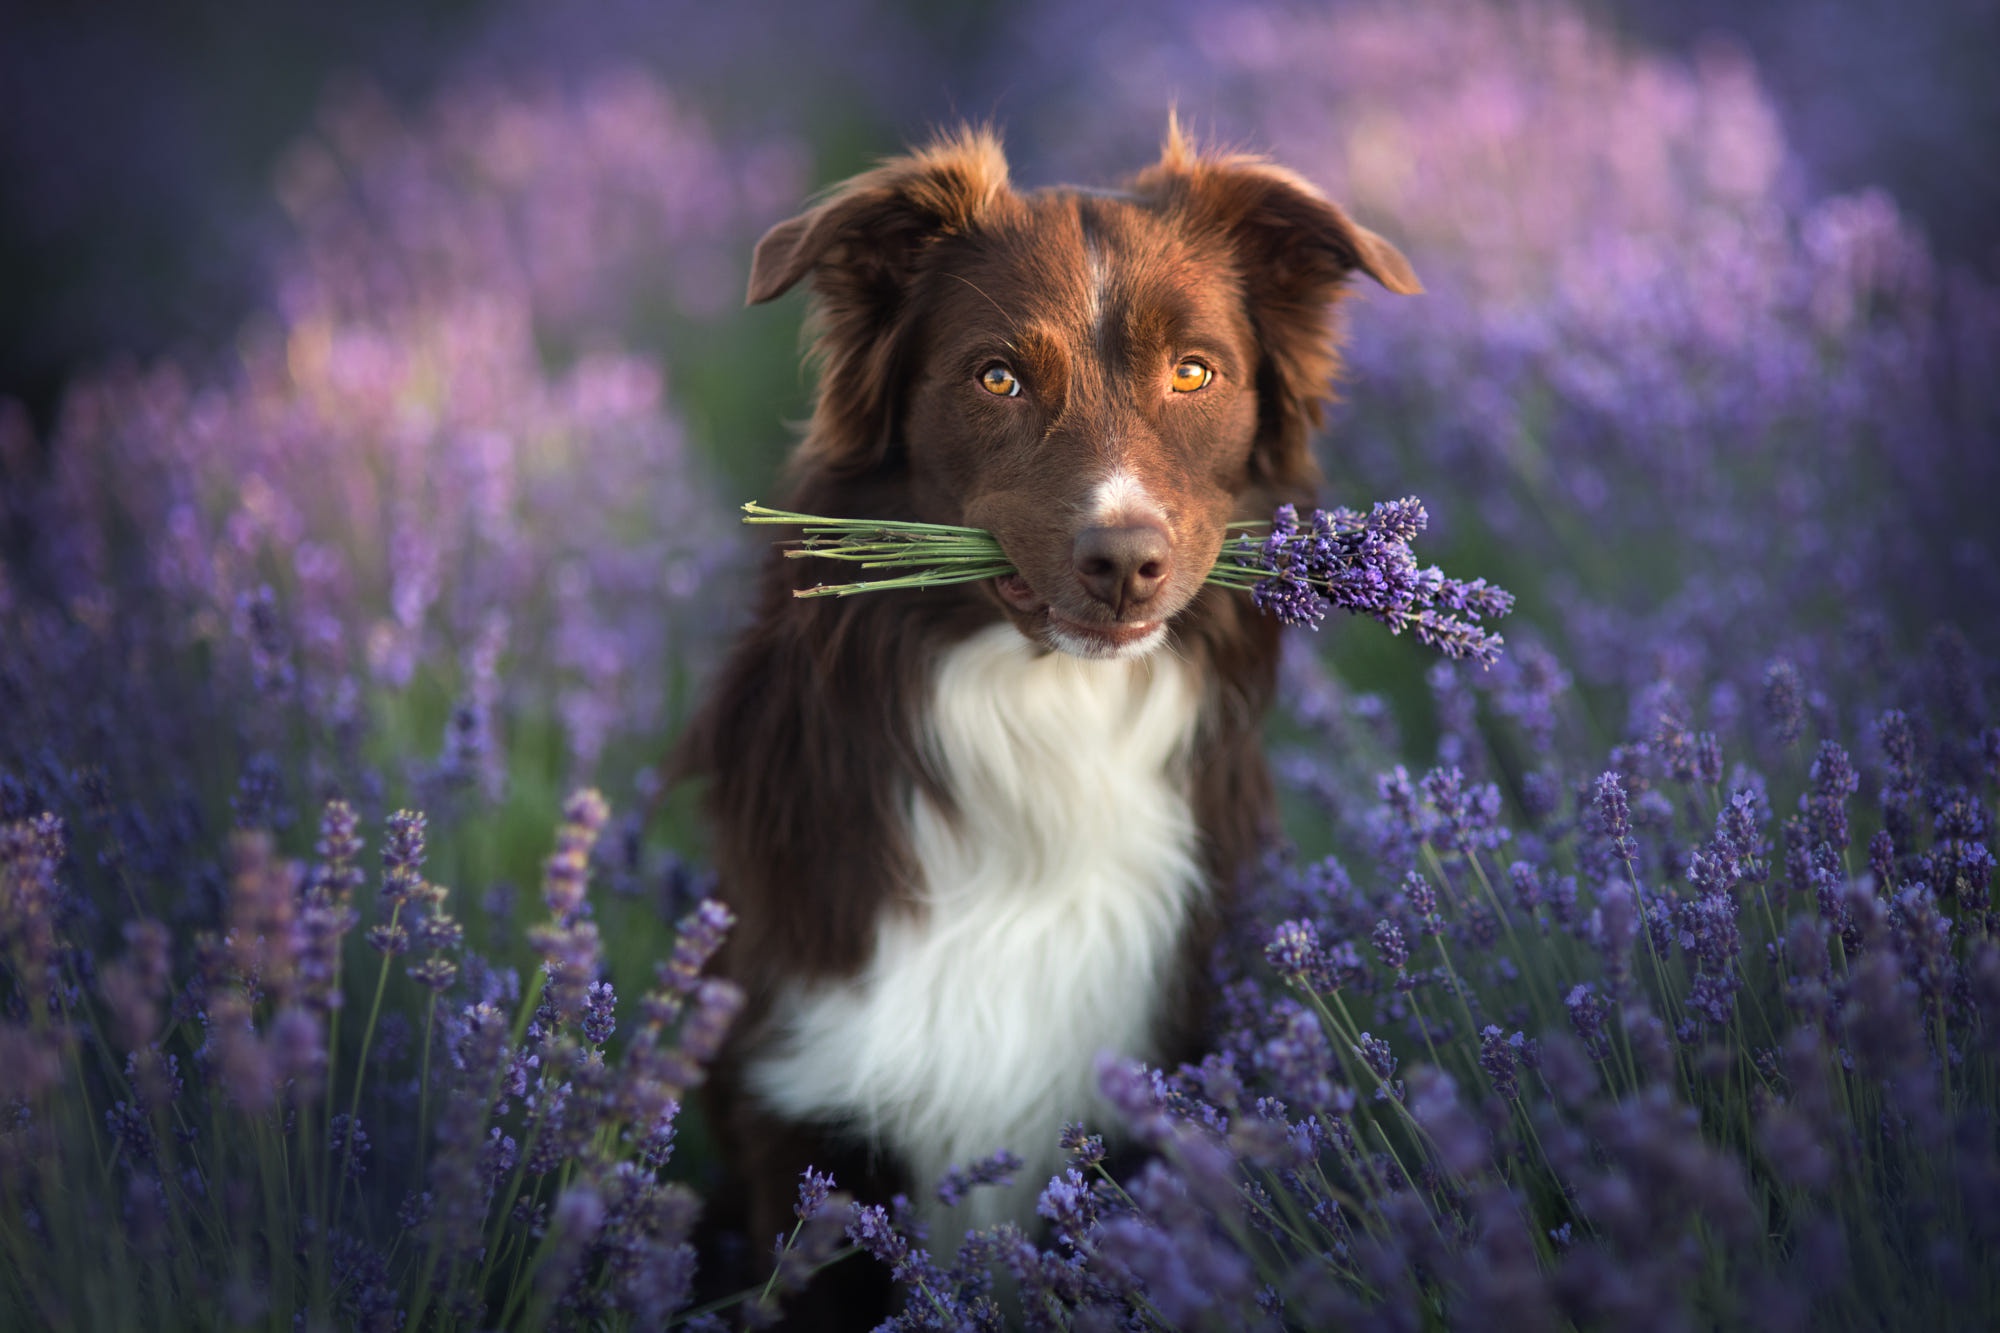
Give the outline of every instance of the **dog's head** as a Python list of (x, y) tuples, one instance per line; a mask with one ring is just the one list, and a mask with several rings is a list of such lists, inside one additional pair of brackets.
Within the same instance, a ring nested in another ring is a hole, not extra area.
[(1421, 290), (1405, 258), (1293, 175), (1252, 157), (1202, 157), (1172, 128), (1161, 160), (1118, 191), (1012, 191), (1000, 143), (989, 131), (963, 131), (849, 181), (812, 209), (773, 228), (758, 245), (748, 294), (752, 303), (773, 299), (810, 275), (823, 379), (800, 465), (836, 476), (900, 473), (919, 518), (991, 529), (1018, 573), (990, 584), (991, 594), (1030, 639), (1082, 656), (1126, 656), (1150, 650), (1203, 584), (1233, 518), (1265, 518), (1275, 501), (1309, 493), (1315, 474), (1309, 440), (1337, 366), (1329, 311), (1352, 272), (1364, 272), (1395, 293)]

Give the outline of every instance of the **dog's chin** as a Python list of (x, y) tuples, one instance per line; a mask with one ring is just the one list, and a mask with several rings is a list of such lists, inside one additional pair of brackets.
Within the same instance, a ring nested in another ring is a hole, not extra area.
[(1050, 609), (1039, 637), (1041, 642), (1054, 649), (1080, 658), (1106, 660), (1137, 659), (1152, 653), (1164, 643), (1167, 635), (1167, 621), (1161, 620), (1140, 623), (1102, 626), (1069, 620)]
[(1019, 574), (1010, 574), (995, 582), (995, 590), (1016, 628), (1025, 638), (1039, 646), (1080, 658), (1100, 660), (1136, 659), (1152, 653), (1165, 642), (1171, 614), (1147, 621), (1105, 624), (1072, 618), (1042, 600)]

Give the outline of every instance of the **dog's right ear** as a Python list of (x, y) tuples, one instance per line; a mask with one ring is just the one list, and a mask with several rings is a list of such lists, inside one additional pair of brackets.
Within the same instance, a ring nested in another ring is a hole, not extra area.
[(1008, 166), (998, 136), (989, 128), (964, 128), (847, 181), (811, 209), (772, 228), (756, 247), (748, 290), (750, 305), (773, 300), (807, 278), (815, 295), (815, 350), (824, 365), (810, 446), (823, 460), (845, 468), (864, 467), (880, 459), (887, 446), (897, 326), (906, 311), (909, 286), (923, 251), (940, 239), (970, 229), (1008, 193)]
[(999, 139), (989, 128), (967, 128), (944, 135), (913, 153), (895, 158), (840, 185), (815, 207), (772, 228), (756, 247), (748, 293), (749, 305), (776, 299), (810, 273), (823, 294), (833, 278), (878, 282), (903, 276), (916, 253), (930, 240), (967, 229), (1008, 189), (1008, 168)]

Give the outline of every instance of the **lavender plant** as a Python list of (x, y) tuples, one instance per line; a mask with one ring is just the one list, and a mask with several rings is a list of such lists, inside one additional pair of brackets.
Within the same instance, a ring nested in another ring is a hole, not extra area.
[[(697, 1195), (669, 1175), (683, 1100), (700, 1083), (742, 995), (701, 973), (732, 921), (712, 899), (692, 905), (651, 990), (623, 1012), (634, 1031), (612, 1048), (619, 999), (605, 980), (587, 893), (590, 854), (609, 812), (594, 790), (571, 797), (542, 879), (548, 918), (527, 933), (534, 961), (528, 973), (468, 950), (447, 905), (454, 896), (425, 877), (425, 819), (412, 811), (392, 815), (382, 838), (379, 890), (369, 894), (355, 812), (340, 801), (326, 806), (313, 861), (286, 859), (261, 828), (233, 838), (223, 930), (180, 938), (150, 917), (128, 921), (123, 951), (102, 959), (86, 944), (89, 913), (69, 884), (68, 866), (86, 850), (54, 814), (0, 823), (0, 948), (8, 962), (0, 998), (0, 1049), (8, 1057), (0, 1147), (0, 1317), (9, 1327), (292, 1327), (297, 1322), (371, 1328), (655, 1326), (690, 1302)], [(722, 1303), (756, 1299), (770, 1311), (812, 1271), (796, 1257), (762, 1287)], [(341, 963), (365, 960), (369, 985), (344, 985)], [(362, 1023), (358, 1042), (340, 1042), (341, 1021)], [(822, 1184), (815, 1208), (839, 1208)]]
[(522, 816), (575, 781), (626, 779), (651, 760), (714, 628), (697, 596), (736, 563), (708, 515), (706, 466), (691, 447), (655, 358), (605, 342), (602, 329), (636, 329), (648, 308), (671, 304), (683, 326), (713, 316), (697, 289), (740, 267), (760, 213), (796, 192), (794, 159), (781, 140), (731, 150), (657, 82), (628, 72), (590, 77), (561, 90), (461, 79), (418, 117), (361, 93), (333, 100), (317, 133), (292, 151), (279, 185), (296, 233), (271, 263), (269, 307), (221, 362), (199, 358), (89, 376), (73, 387), (51, 440), (37, 444), (21, 411), (0, 407), (1, 692), (29, 721), (0, 735), (0, 762), (43, 808), (145, 809), (124, 833), (127, 856), (180, 855), (200, 824), (283, 820), (309, 796), (341, 794), (373, 813), (401, 793), (441, 822), (519, 802)]

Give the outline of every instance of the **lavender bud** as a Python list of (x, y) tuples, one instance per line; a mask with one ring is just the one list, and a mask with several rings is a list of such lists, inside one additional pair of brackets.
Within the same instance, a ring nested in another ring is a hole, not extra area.
[(1709, 787), (1718, 787), (1722, 781), (1724, 772), (1724, 760), (1720, 740), (1714, 732), (1700, 732), (1695, 736), (1694, 749), (1693, 778), (1696, 782)]
[(345, 1161), (348, 1178), (357, 1180), (365, 1173), (365, 1158), (370, 1146), (369, 1137), (359, 1121), (343, 1113), (333, 1117), (328, 1128), (327, 1150), (331, 1159), (337, 1163)]
[(1847, 799), (1858, 789), (1858, 776), (1845, 750), (1835, 742), (1825, 741), (1821, 745), (1810, 771), (1813, 790), (1800, 802), (1810, 822), (1814, 839), (1830, 845), (1838, 851), (1845, 851), (1850, 840), (1846, 806)]
[(1367, 1067), (1380, 1080), (1387, 1081), (1393, 1077), (1398, 1061), (1388, 1043), (1367, 1032), (1362, 1032), (1354, 1049)]
[(408, 951), (410, 944), (410, 932), (399, 924), (393, 925), (384, 923), (370, 928), (364, 937), (369, 945), (379, 953), (389, 956), (396, 956)]
[(342, 799), (328, 801), (324, 809), (314, 850), (321, 863), (313, 876), (312, 887), (335, 901), (345, 901), (361, 883), (363, 873), (356, 863), (364, 848), (359, 832), (359, 818), (352, 805)]
[(1070, 1123), (1065, 1125), (1061, 1135), (1060, 1146), (1076, 1166), (1087, 1168), (1097, 1165), (1104, 1160), (1105, 1150), (1101, 1136), (1087, 1133), (1081, 1123)]
[(407, 973), (413, 980), (434, 994), (441, 995), (451, 987), (457, 976), (457, 965), (451, 961), (438, 955), (433, 955), (408, 968)]
[(1420, 925), (1425, 934), (1434, 937), (1442, 934), (1443, 924), (1437, 912), (1436, 894), (1430, 883), (1422, 874), (1413, 871), (1406, 874), (1404, 884), (1405, 893), (1418, 917)]
[(321, 1018), (304, 1008), (291, 1007), (279, 1012), (271, 1023), (270, 1042), (279, 1078), (294, 1081), (300, 1094), (311, 1095), (318, 1087), (326, 1066), (325, 1033)]
[(812, 1219), (825, 1204), (835, 1184), (832, 1174), (816, 1173), (809, 1165), (802, 1174), (799, 1190), (799, 1196), (794, 1212), (800, 1222)]
[(702, 1065), (709, 1063), (720, 1050), (723, 1038), (744, 1002), (743, 992), (731, 982), (710, 980), (702, 983), (695, 995), (693, 1011), (681, 1034), (681, 1048), (686, 1057)]
[(947, 1207), (954, 1207), (963, 1201), (971, 1189), (983, 1186), (1011, 1184), (1015, 1173), (1023, 1167), (1021, 1159), (1009, 1151), (1001, 1150), (989, 1157), (962, 1167), (953, 1167), (945, 1173), (936, 1188), (936, 1198)]
[(1788, 747), (1798, 740), (1803, 727), (1805, 704), (1805, 690), (1797, 669), (1788, 659), (1777, 658), (1767, 666), (1763, 684), (1763, 703), (1765, 714), (1780, 745)]
[(1636, 858), (1637, 850), (1631, 835), (1631, 818), (1622, 776), (1617, 771), (1607, 771), (1598, 778), (1594, 790), (1594, 802), (1614, 857), (1628, 865)]
[(387, 834), (382, 852), (384, 874), (383, 891), (384, 906), (392, 911), (410, 902), (421, 879), (421, 869), (426, 856), (425, 840), (427, 820), (421, 812), (404, 809), (391, 814), (387, 822)]
[(552, 915), (562, 924), (570, 923), (583, 907), (588, 880), (590, 856), (598, 835), (609, 818), (608, 806), (594, 789), (583, 789), (573, 794), (564, 805), (564, 822), (558, 829), (555, 849), (545, 864), (542, 895)]
[(1323, 994), (1335, 988), (1331, 969), (1315, 928), (1309, 920), (1288, 920), (1275, 927), (1264, 952), (1271, 965), (1288, 981)]
[(1609, 1007), (1589, 983), (1582, 983), (1572, 988), (1565, 1000), (1572, 1024), (1591, 1059), (1600, 1062), (1609, 1057), (1610, 1045), (1605, 1023)]
[(728, 907), (714, 899), (704, 899), (694, 911), (680, 921), (670, 960), (658, 966), (658, 976), (663, 986), (677, 995), (691, 995), (700, 983), (701, 972), (723, 941), (735, 918)]
[(1455, 1082), (1447, 1073), (1432, 1067), (1423, 1066), (1414, 1069), (1409, 1079), (1408, 1103), (1412, 1116), (1428, 1133), (1446, 1170), (1460, 1177), (1470, 1177), (1480, 1169), (1489, 1154), (1485, 1133), (1459, 1099)]
[(1598, 1057), (1591, 1056), (1566, 1034), (1558, 1032), (1546, 1036), (1541, 1043), (1541, 1073), (1560, 1104), (1572, 1110), (1583, 1108), (1596, 1096), (1599, 1086), (1598, 1075), (1591, 1062)]
[(615, 996), (612, 985), (608, 982), (597, 981), (590, 984), (585, 991), (582, 1027), (586, 1040), (597, 1047), (606, 1043), (615, 1029)]
[(1487, 1025), (1480, 1033), (1480, 1064), (1493, 1082), (1495, 1092), (1504, 1099), (1517, 1100), (1519, 1095), (1517, 1063), (1525, 1035), (1517, 1031), (1510, 1039), (1496, 1025)]
[(1389, 918), (1379, 919), (1371, 935), (1382, 964), (1400, 973), (1409, 961), (1409, 949), (1400, 928)]

